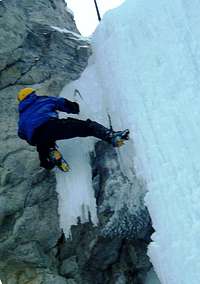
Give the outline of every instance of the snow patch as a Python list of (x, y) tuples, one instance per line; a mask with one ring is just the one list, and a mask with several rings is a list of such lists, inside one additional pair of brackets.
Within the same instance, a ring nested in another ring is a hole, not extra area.
[(89, 43), (89, 41), (88, 37), (81, 36), (80, 34), (76, 33), (64, 28), (64, 29), (59, 27), (53, 26), (51, 26), (51, 28), (61, 33), (63, 33), (67, 34), (73, 38), (74, 39), (80, 39), (86, 41), (88, 41)]

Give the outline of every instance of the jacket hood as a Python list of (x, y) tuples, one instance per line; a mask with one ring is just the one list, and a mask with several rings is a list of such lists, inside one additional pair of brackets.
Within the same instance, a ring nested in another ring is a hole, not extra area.
[(24, 100), (19, 103), (19, 112), (22, 112), (35, 102), (37, 99), (37, 95), (35, 94), (31, 94), (27, 96)]

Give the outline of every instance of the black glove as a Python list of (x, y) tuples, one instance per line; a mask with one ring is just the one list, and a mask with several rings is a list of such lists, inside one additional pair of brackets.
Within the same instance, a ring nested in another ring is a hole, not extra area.
[(75, 114), (79, 114), (80, 110), (79, 105), (77, 102), (72, 102), (66, 99), (65, 102), (66, 106), (69, 110), (69, 112)]
[(72, 107), (73, 112), (71, 113), (79, 114), (80, 110), (79, 105), (77, 102), (73, 102), (73, 109)]

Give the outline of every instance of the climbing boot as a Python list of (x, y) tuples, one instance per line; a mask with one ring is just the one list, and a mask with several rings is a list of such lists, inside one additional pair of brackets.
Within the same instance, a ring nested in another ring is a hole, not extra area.
[(125, 141), (129, 139), (129, 133), (130, 133), (128, 129), (121, 131), (110, 131), (108, 140), (109, 140), (110, 143), (115, 147), (119, 147), (123, 145), (124, 145)]
[(68, 164), (64, 159), (62, 156), (62, 155), (58, 149), (54, 148), (50, 148), (49, 155), (50, 160), (62, 171), (64, 172), (68, 172), (70, 169), (69, 165)]

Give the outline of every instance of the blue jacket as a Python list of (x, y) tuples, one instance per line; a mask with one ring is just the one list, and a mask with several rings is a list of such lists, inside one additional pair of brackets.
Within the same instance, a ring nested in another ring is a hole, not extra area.
[(79, 113), (79, 107), (77, 103), (69, 101), (64, 98), (60, 98), (44, 96), (37, 96), (34, 92), (33, 94), (28, 95), (24, 100), (19, 103), (19, 111), (18, 132), (18, 136), (22, 139), (26, 140), (29, 144), (33, 145), (32, 140), (33, 135), (36, 129), (46, 122), (51, 118), (58, 118), (57, 110), (69, 113)]

